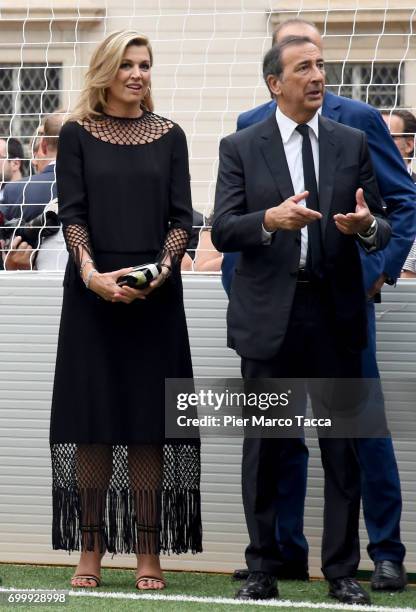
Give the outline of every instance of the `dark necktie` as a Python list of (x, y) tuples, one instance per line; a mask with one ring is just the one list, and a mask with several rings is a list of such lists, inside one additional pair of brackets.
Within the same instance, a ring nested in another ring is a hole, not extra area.
[[(307, 207), (312, 210), (319, 211), (319, 204), (318, 193), (314, 163), (311, 143), (309, 135), (309, 127), (305, 124), (299, 124), (296, 129), (303, 136), (302, 149), (302, 155), (304, 178), (304, 189), (308, 191), (309, 195), (306, 200)], [(306, 268), (309, 273), (316, 277), (321, 278), (323, 275), (323, 262), (324, 258), (320, 222), (321, 221), (317, 220), (308, 225), (308, 247), (306, 263)]]

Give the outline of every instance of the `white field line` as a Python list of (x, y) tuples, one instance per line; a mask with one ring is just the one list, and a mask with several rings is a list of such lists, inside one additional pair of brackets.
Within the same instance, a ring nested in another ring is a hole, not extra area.
[[(180, 595), (148, 594), (141, 594), (117, 592), (103, 592), (72, 590), (57, 590), (61, 593), (64, 592), (71, 597), (82, 597), (102, 599), (127, 600), (133, 600), (137, 601), (146, 600), (180, 602), (190, 602), (204, 604), (242, 605), (255, 606), (265, 606), (273, 608), (292, 608), (310, 610), (348, 610), (351, 612), (359, 611), (368, 612), (415, 612), (416, 608), (400, 607), (353, 605), (334, 603), (282, 600), (277, 599), (258, 601), (243, 601), (229, 598), (217, 597), (207, 597)], [(20, 591), (38, 593), (44, 592), (50, 593), (55, 591), (51, 589), (22, 589), (11, 587), (8, 588), (0, 587), (0, 593), (11, 593)]]

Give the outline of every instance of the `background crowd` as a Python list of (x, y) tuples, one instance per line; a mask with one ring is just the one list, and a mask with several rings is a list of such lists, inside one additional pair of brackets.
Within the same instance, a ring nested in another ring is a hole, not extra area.
[[(40, 231), (40, 240), (38, 245), (33, 246), (22, 239), (19, 233), (19, 226), (32, 221), (42, 213), (47, 205), (56, 197), (55, 166), (57, 143), (64, 116), (60, 111), (44, 117), (41, 125), (33, 137), (29, 151), (25, 151), (20, 141), (16, 138), (0, 138), (0, 225), (15, 220), (16, 229), (11, 240), (2, 240), (2, 255), (0, 266), (9, 271), (34, 269), (52, 271), (65, 269), (67, 255), (63, 237), (60, 230), (53, 235), (45, 236), (45, 232)], [(192, 235), (181, 265), (182, 271), (209, 272), (219, 272), (224, 258), (214, 247), (211, 240), (211, 217), (194, 210)], [(382, 116), (386, 122), (411, 177), (416, 184), (416, 174), (413, 170), (416, 130), (416, 117), (408, 110), (395, 108), (390, 110), (383, 110)], [(416, 244), (415, 242), (403, 267), (402, 278), (416, 278)]]

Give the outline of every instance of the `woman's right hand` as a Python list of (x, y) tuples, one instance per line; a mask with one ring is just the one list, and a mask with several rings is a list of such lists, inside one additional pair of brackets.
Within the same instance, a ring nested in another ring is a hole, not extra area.
[(103, 299), (107, 301), (116, 302), (130, 303), (132, 300), (120, 294), (120, 287), (116, 282), (119, 277), (128, 274), (134, 268), (130, 267), (129, 268), (125, 268), (111, 272), (103, 273), (94, 272), (89, 283), (89, 289), (91, 290)]

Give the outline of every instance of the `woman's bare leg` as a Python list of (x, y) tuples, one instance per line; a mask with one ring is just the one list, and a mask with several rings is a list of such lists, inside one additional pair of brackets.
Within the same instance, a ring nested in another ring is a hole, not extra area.
[(137, 546), (137, 569), (136, 580), (143, 576), (154, 577), (149, 580), (138, 580), (135, 585), (142, 590), (162, 589), (165, 585), (158, 555), (159, 546), (160, 512), (159, 504), (162, 481), (163, 453), (163, 447), (155, 445), (136, 445), (129, 447), (129, 469), (130, 485), (134, 495), (136, 512), (138, 541)]
[(94, 587), (99, 585), (95, 580), (82, 577), (89, 576), (95, 576), (99, 582), (101, 571), (101, 561), (105, 554), (105, 542), (103, 528), (107, 492), (112, 470), (112, 446), (95, 444), (93, 445), (81, 445), (77, 447), (76, 468), (81, 510), (81, 555), (74, 576), (71, 581), (71, 585), (75, 587)]

